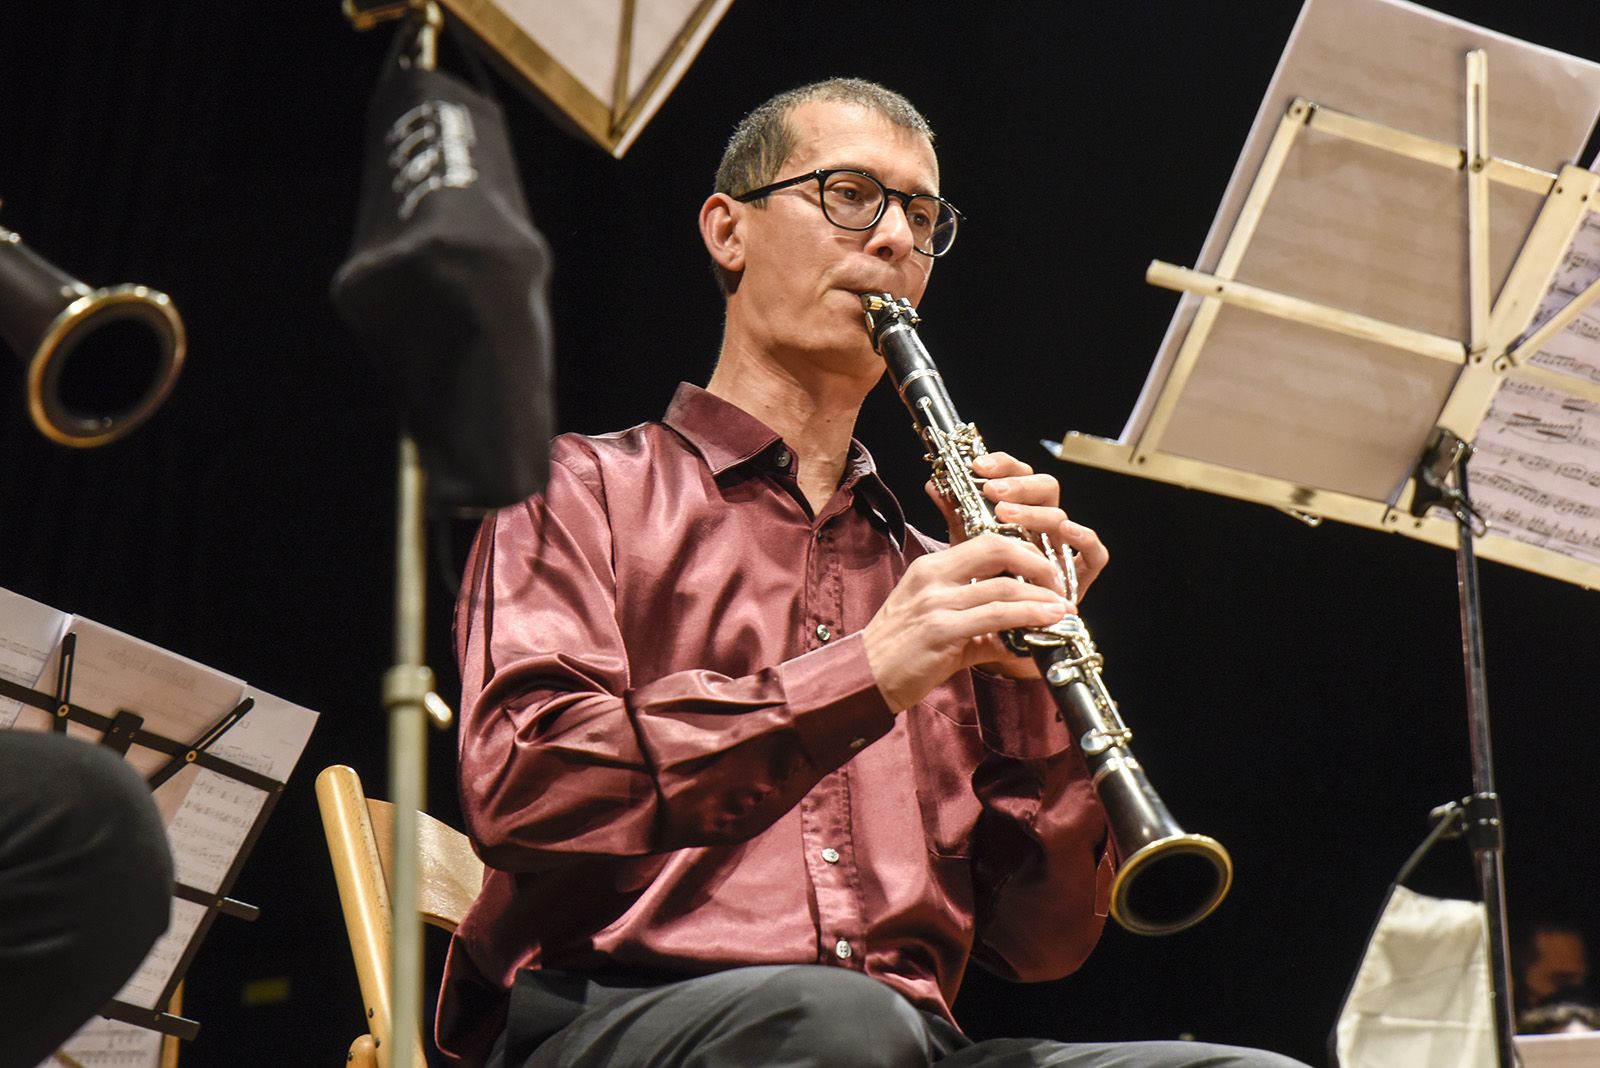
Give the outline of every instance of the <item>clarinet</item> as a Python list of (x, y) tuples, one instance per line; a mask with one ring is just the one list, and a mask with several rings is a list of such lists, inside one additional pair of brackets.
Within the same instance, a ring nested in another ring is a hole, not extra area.
[[(1032, 656), (1049, 686), (1062, 718), (1084, 756), (1097, 795), (1105, 811), (1112, 842), (1120, 861), (1111, 892), (1111, 915), (1121, 926), (1137, 934), (1158, 935), (1180, 931), (1201, 921), (1221, 903), (1232, 883), (1232, 861), (1226, 849), (1211, 837), (1183, 832), (1151, 785), (1129, 746), (1132, 737), (1102, 679), (1102, 660), (1083, 621), (1075, 614), (1049, 626), (1006, 631), (1001, 638), (1015, 654)], [(914, 427), (926, 447), (936, 489), (960, 519), (967, 538), (990, 532), (1033, 542), (1022, 526), (999, 521), (972, 470), (972, 461), (987, 451), (975, 425), (961, 421), (932, 359), (915, 330), (920, 319), (909, 301), (886, 294), (860, 295), (874, 349), (885, 359), (892, 383), (912, 416)], [(1040, 541), (1074, 603), (1077, 597), (1076, 573), (1069, 560), (1065, 565), (1047, 538)]]

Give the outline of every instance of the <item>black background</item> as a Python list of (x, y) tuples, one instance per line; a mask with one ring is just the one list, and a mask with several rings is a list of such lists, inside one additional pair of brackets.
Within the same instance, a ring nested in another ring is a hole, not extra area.
[[(924, 334), (964, 412), (990, 441), (1058, 474), (1071, 512), (1100, 531), (1116, 559), (1085, 607), (1144, 765), (1182, 823), (1226, 842), (1238, 866), (1237, 886), (1216, 917), (1186, 933), (1154, 941), (1111, 930), (1085, 968), (1062, 982), (1015, 988), (974, 974), (956, 1008), (969, 1031), (1097, 1039), (1179, 1035), (1270, 1046), (1315, 1063), (1389, 877), (1424, 833), (1428, 809), (1471, 788), (1453, 563), (1448, 552), (1353, 528), (1309, 529), (1270, 509), (1051, 461), (1035, 443), (1071, 428), (1114, 437), (1132, 406), (1175, 302), (1141, 280), (1150, 258), (1192, 264), (1299, 6), (1291, 0), (822, 4), (740, 0), (625, 161), (569, 138), (515, 90), (503, 86), (533, 216), (553, 246), (560, 428), (601, 432), (658, 416), (678, 380), (705, 381), (720, 337), (720, 306), (693, 223), (726, 135), (741, 113), (776, 91), (832, 74), (867, 76), (907, 93), (938, 129), (944, 191), (970, 219), (923, 302)], [(308, 750), (235, 892), (265, 910), (255, 925), (221, 919), (192, 970), (187, 1010), (205, 1024), (187, 1065), (337, 1064), (363, 1020), (310, 785), (322, 765), (349, 762), (382, 797), (386, 732), (378, 685), (389, 658), (394, 421), (381, 378), (331, 313), (325, 289), (348, 244), (357, 194), (363, 109), (389, 34), (354, 34), (331, 1), (245, 5), (176, 0), (8, 5), (0, 87), (0, 221), (65, 270), (95, 285), (135, 281), (172, 293), (191, 331), (191, 363), (159, 416), (122, 444), (82, 453), (48, 444), (26, 423), (20, 374), (0, 374), (0, 585), (174, 649), (323, 713)], [(1600, 604), (1589, 591), (1486, 563), (1483, 594), (1513, 914), (1557, 906), (1595, 920), (1594, 654)], [(1600, 58), (1588, 4), (1451, 0), (1436, 7), (1514, 36)], [(877, 393), (859, 431), (923, 525), (920, 451), (893, 397)], [(430, 653), (448, 698), (457, 688), (448, 643), (450, 588), (437, 576), (430, 592)], [(1419, 885), (1470, 894), (1469, 854), (1459, 843), (1438, 850)], [(432, 742), (431, 808), (454, 820), (453, 738)], [(281, 997), (250, 995), (277, 978)]]

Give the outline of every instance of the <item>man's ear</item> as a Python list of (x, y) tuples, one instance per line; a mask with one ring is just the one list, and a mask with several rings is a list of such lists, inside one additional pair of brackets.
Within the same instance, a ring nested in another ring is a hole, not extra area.
[(744, 262), (742, 223), (745, 206), (725, 194), (715, 192), (703, 203), (699, 216), (699, 226), (703, 241), (712, 259), (722, 270), (736, 274), (742, 271)]

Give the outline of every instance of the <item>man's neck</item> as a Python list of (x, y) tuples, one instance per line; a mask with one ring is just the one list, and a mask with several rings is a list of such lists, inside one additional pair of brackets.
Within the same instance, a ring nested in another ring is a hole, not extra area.
[(706, 390), (747, 412), (778, 433), (797, 456), (800, 488), (814, 514), (818, 514), (840, 484), (859, 408), (873, 383), (807, 367), (802, 377), (776, 361), (730, 351), (726, 346)]

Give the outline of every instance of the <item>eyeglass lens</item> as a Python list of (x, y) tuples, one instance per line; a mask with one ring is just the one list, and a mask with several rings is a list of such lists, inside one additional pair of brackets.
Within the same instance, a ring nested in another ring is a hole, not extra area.
[[(823, 182), (822, 207), (829, 220), (840, 227), (864, 231), (877, 223), (885, 209), (886, 192), (883, 185), (868, 175), (846, 171), (832, 173)], [(926, 254), (939, 255), (948, 249), (955, 235), (956, 217), (948, 205), (932, 195), (911, 196), (904, 206), (906, 218), (913, 234), (915, 247)]]

